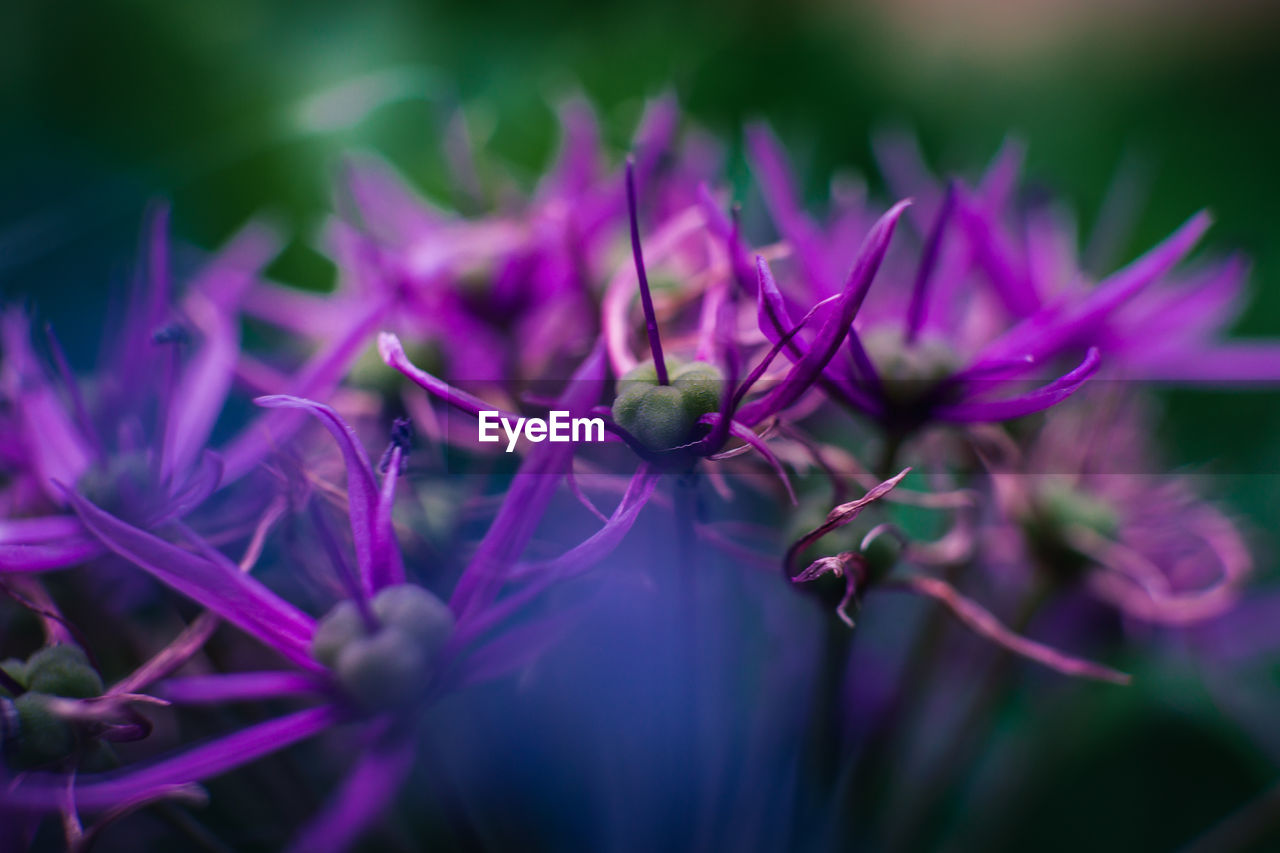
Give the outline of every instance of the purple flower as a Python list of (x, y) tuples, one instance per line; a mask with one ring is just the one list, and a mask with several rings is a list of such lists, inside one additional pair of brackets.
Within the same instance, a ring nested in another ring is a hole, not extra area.
[[(973, 194), (954, 180), (942, 194), (924, 192), (910, 218), (918, 231), (918, 243), (889, 254), (881, 284), (867, 293), (845, 342), (843, 357), (831, 361), (824, 373), (825, 386), (834, 401), (870, 416), (893, 435), (903, 436), (928, 423), (1003, 421), (1044, 410), (1074, 393), (1099, 367), (1099, 347), (1087, 335), (1078, 351), (1070, 347), (1077, 339), (1046, 346), (1052, 335), (1033, 335), (1036, 346), (1026, 344), (1026, 329), (1035, 319), (1036, 292), (1029, 282), (984, 262), (968, 222), (1004, 198), (1010, 178), (1001, 162)], [(780, 146), (766, 127), (748, 129), (748, 152), (774, 221), (789, 250), (787, 288), (781, 291), (771, 275), (764, 277), (769, 309), (762, 319), (776, 333), (790, 327), (789, 305), (826, 297), (838, 290), (839, 270), (849, 267), (851, 236), (865, 229), (873, 216), (862, 195), (835, 187), (830, 220), (820, 228), (802, 210)], [(1074, 359), (1075, 366), (1055, 378), (1043, 374), (1064, 358)], [(1078, 318), (1055, 315), (1055, 332)], [(1137, 273), (1118, 273), (1126, 281), (1146, 273), (1148, 264)]]
[[(491, 385), (542, 377), (589, 349), (595, 334), (595, 300), (603, 268), (623, 234), (626, 210), (620, 180), (603, 171), (604, 156), (595, 117), (587, 102), (574, 99), (562, 109), (562, 140), (559, 158), (527, 199), (508, 191), (488, 214), (468, 217), (447, 211), (417, 196), (388, 166), (369, 159), (351, 160), (346, 174), (344, 216), (330, 228), (331, 242), (342, 275), (336, 291), (323, 297), (269, 286), (256, 289), (246, 300), (250, 313), (307, 336), (327, 336), (355, 306), (386, 299), (395, 305), (384, 324), (418, 345), (433, 347), (447, 375)], [(691, 204), (697, 183), (715, 161), (696, 149), (691, 156), (669, 154), (679, 114), (672, 98), (654, 101), (642, 119), (635, 142), (640, 174), (660, 184), (662, 205)]]
[[(1211, 223), (1206, 212), (1196, 214), (1158, 246), (1124, 268), (1098, 279), (1077, 255), (1075, 223), (1062, 207), (1044, 201), (1020, 204), (1017, 191), (1022, 149), (1016, 142), (1006, 145), (977, 189), (971, 192), (955, 183), (949, 189), (930, 175), (909, 138), (885, 135), (876, 146), (891, 187), (920, 194), (922, 214), (956, 222), (956, 253), (971, 270), (987, 280), (1018, 323), (983, 353), (988, 362), (1026, 353), (1039, 360), (1060, 352), (1080, 352), (1092, 345), (1102, 350), (1109, 378), (1188, 383), (1273, 383), (1280, 379), (1280, 348), (1270, 340), (1223, 340), (1242, 307), (1246, 265), (1242, 258), (1208, 259), (1189, 266), (1181, 265)], [(1088, 245), (1122, 241), (1123, 233), (1094, 234)]]
[[(463, 687), (502, 676), (530, 662), (571, 624), (563, 612), (521, 622), (516, 617), (551, 585), (590, 569), (616, 546), (647, 497), (645, 484), (629, 492), (598, 532), (554, 560), (520, 563), (520, 557), (560, 479), (563, 448), (547, 444), (527, 457), (497, 515), (446, 604), (421, 587), (408, 583), (391, 522), (391, 505), (405, 450), (398, 441), (391, 445), (381, 487), (352, 430), (327, 406), (293, 396), (261, 397), (260, 405), (300, 409), (320, 420), (338, 444), (346, 464), (351, 533), (356, 557), (354, 576), (343, 580), (349, 593), (319, 622), (285, 601), (186, 528), (177, 526), (186, 547), (165, 541), (110, 514), (73, 492), (66, 497), (87, 529), (103, 546), (262, 642), (287, 663), (288, 669), (179, 678), (161, 683), (157, 692), (166, 701), (180, 705), (262, 700), (286, 696), (313, 697), (318, 705), (261, 723), (142, 766), (101, 774), (80, 774), (73, 781), (73, 811), (107, 812), (176, 792), (190, 793), (190, 786), (346, 722), (358, 721), (365, 749), (330, 807), (294, 841), (297, 850), (341, 850), (384, 810), (410, 770), (417, 734), (415, 709)], [(67, 777), (35, 774), (8, 782), (0, 808), (27, 810), (66, 808)], [(599, 385), (581, 376), (562, 405), (583, 405), (574, 395), (599, 394)]]
[(1032, 566), (1057, 584), (1079, 584), (1126, 616), (1145, 622), (1182, 626), (1218, 617), (1235, 606), (1252, 571), (1252, 559), (1238, 530), (1219, 510), (1198, 498), (1189, 478), (1152, 473), (1148, 470), (1150, 426), (1132, 403), (1116, 405), (1067, 406), (1042, 427), (1023, 459), (993, 469), (1004, 525), (992, 532), (989, 553)]
[[(160, 207), (148, 227), (145, 273), (137, 278), (120, 317), (108, 328), (103, 353), (89, 377), (74, 376), (52, 331), (45, 333), (52, 368), (39, 359), (24, 312), (9, 309), (0, 319), (0, 342), (4, 347), (3, 395), (12, 410), (7, 451), (9, 518), (0, 523), (0, 572), (48, 570), (79, 564), (102, 553), (102, 546), (66, 508), (65, 486), (147, 528), (189, 516), (216, 491), (246, 476), (303, 422), (290, 413), (270, 413), (249, 423), (215, 452), (207, 446), (236, 379), (245, 379), (240, 342), (240, 310), (243, 297), (277, 249), (278, 235), (261, 224), (250, 224), (193, 276), (179, 299), (169, 276), (168, 210)], [(366, 310), (352, 315), (335, 339), (294, 374), (256, 375), (256, 381), (272, 390), (324, 396), (335, 387), (381, 313)]]

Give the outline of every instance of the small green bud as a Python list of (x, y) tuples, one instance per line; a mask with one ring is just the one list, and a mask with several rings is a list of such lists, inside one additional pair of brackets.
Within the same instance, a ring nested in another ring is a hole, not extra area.
[(428, 674), (428, 658), (422, 646), (416, 638), (396, 628), (384, 628), (375, 634), (359, 638), (347, 644), (339, 654), (335, 668), (338, 679), (351, 697), (371, 710), (402, 706), (419, 693), (426, 682)]
[(1064, 483), (1056, 482), (1041, 488), (1021, 521), (1023, 532), (1039, 564), (1054, 576), (1064, 580), (1073, 580), (1092, 563), (1092, 558), (1078, 550), (1072, 543), (1069, 531), (1073, 528), (1083, 528), (1107, 538), (1114, 538), (1119, 532), (1120, 520), (1115, 511), (1105, 503)]
[(341, 652), (348, 644), (365, 635), (365, 628), (356, 604), (349, 600), (343, 600), (332, 608), (318, 623), (311, 642), (311, 653), (314, 659), (330, 668), (334, 667)]
[(723, 376), (718, 368), (706, 362), (695, 361), (679, 368), (672, 372), (671, 377), (672, 385), (682, 392), (684, 407), (692, 422), (696, 423), (702, 416), (720, 410), (724, 386)]
[(44, 647), (31, 656), (26, 666), (27, 686), (32, 691), (70, 698), (88, 698), (100, 696), (105, 688), (101, 677), (91, 665), (85, 653), (80, 647), (68, 643)]
[(423, 587), (411, 584), (389, 586), (379, 591), (372, 601), (372, 609), (384, 628), (396, 629), (414, 638), (428, 658), (434, 658), (443, 647), (453, 630), (454, 620), (452, 612), (446, 604)]
[(908, 345), (898, 328), (873, 329), (862, 337), (863, 345), (881, 377), (885, 395), (899, 406), (908, 407), (923, 400), (935, 391), (943, 380), (955, 373), (961, 366), (960, 359), (950, 346), (940, 340), (924, 338)]
[(17, 739), (13, 746), (13, 762), (16, 769), (27, 769), (39, 767), (63, 760), (70, 756), (75, 749), (76, 739), (75, 732), (67, 722), (52, 712), (48, 706), (51, 696), (37, 692), (27, 692), (13, 701), (18, 723)]
[[(14, 658), (10, 658), (0, 662), (0, 669), (21, 686), (26, 687), (27, 683), (26, 664), (21, 660)], [(5, 697), (12, 698), (11, 694), (2, 686), (0, 686), (0, 697)]]
[(694, 439), (694, 426), (702, 416), (719, 409), (723, 387), (723, 378), (719, 370), (706, 362), (683, 363), (675, 359), (666, 359), (671, 385), (658, 385), (654, 362), (645, 362), (627, 373), (619, 382), (619, 392), (611, 409), (614, 420), (647, 447), (654, 450), (665, 450), (685, 444)]
[(685, 408), (683, 394), (675, 386), (653, 386), (626, 390), (615, 402), (612, 412), (615, 421), (649, 449), (660, 450), (672, 448), (686, 442), (693, 422)]

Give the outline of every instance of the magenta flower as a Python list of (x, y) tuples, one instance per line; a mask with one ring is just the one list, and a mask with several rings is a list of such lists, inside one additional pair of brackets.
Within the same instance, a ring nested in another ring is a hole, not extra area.
[[(847, 338), (844, 357), (832, 360), (823, 376), (832, 400), (869, 416), (899, 437), (929, 423), (1002, 421), (1041, 411), (1072, 395), (1099, 367), (1099, 349), (1091, 342), (1077, 353), (1065, 346), (1019, 346), (1034, 296), (1024, 283), (991, 276), (984, 282), (962, 221), (971, 206), (1003, 198), (1008, 176), (998, 171), (984, 180), (977, 203), (957, 181), (940, 197), (925, 195), (923, 211), (917, 206), (913, 219), (921, 233), (918, 248), (889, 255), (882, 285), (867, 293)], [(873, 218), (861, 196), (836, 189), (830, 223), (820, 229), (801, 209), (782, 151), (768, 130), (759, 126), (748, 129), (748, 151), (776, 226), (790, 251), (786, 290), (780, 290), (770, 274), (764, 278), (769, 307), (763, 319), (775, 334), (790, 327), (789, 304), (828, 296), (838, 290), (839, 270), (850, 265), (850, 239)], [(1043, 374), (1064, 356), (1075, 356), (1075, 366), (1053, 379)], [(735, 245), (730, 250), (741, 256), (745, 250)]]
[(235, 381), (248, 379), (262, 388), (324, 397), (336, 386), (381, 313), (377, 310), (354, 313), (334, 339), (292, 375), (249, 368), (240, 348), (240, 302), (276, 250), (279, 239), (269, 227), (251, 224), (191, 279), (180, 299), (175, 299), (168, 266), (167, 210), (160, 208), (148, 229), (146, 275), (139, 276), (122, 316), (109, 330), (95, 373), (83, 380), (73, 374), (52, 331), (46, 334), (53, 369), (44, 366), (30, 338), (27, 316), (13, 309), (0, 318), (0, 338), (6, 355), (3, 376), (4, 395), (14, 412), (7, 452), (9, 518), (0, 525), (0, 572), (49, 570), (79, 564), (102, 553), (102, 547), (68, 508), (62, 487), (73, 486), (79, 493), (149, 529), (190, 515), (214, 493), (248, 474), (303, 422), (291, 413), (268, 413), (245, 426), (215, 452), (207, 446)]
[[(295, 842), (295, 850), (341, 850), (379, 815), (412, 766), (417, 718), (413, 710), (454, 690), (502, 676), (530, 662), (567, 629), (563, 613), (519, 623), (515, 618), (551, 584), (586, 571), (609, 553), (633, 522), (644, 499), (629, 492), (597, 534), (552, 561), (517, 562), (561, 477), (555, 473), (566, 450), (549, 444), (526, 458), (489, 530), (445, 604), (424, 589), (408, 582), (391, 523), (391, 505), (406, 449), (397, 441), (389, 448), (381, 487), (352, 430), (329, 407), (294, 396), (261, 397), (261, 406), (300, 409), (318, 418), (336, 440), (345, 460), (355, 568), (342, 582), (350, 593), (318, 622), (268, 589), (188, 529), (177, 525), (186, 547), (165, 541), (108, 513), (74, 492), (66, 497), (89, 533), (108, 549), (262, 642), (288, 665), (288, 669), (171, 679), (159, 685), (158, 696), (177, 705), (254, 701), (287, 696), (312, 697), (319, 703), (139, 767), (73, 778), (71, 812), (109, 812), (177, 792), (188, 793), (193, 785), (346, 722), (359, 722), (366, 749), (332, 803)], [(0, 809), (66, 809), (69, 778), (34, 774), (8, 782)], [(583, 405), (574, 395), (599, 394), (599, 385), (583, 375), (561, 404)]]
[(993, 532), (989, 553), (1035, 567), (1059, 584), (1079, 584), (1126, 616), (1145, 622), (1180, 625), (1209, 620), (1228, 612), (1236, 603), (1252, 571), (1252, 559), (1238, 530), (1220, 511), (1197, 497), (1190, 479), (1147, 472), (1149, 426), (1133, 406), (1069, 406), (1043, 426), (1018, 467), (997, 467), (993, 473), (1005, 525)]
[[(1108, 378), (1187, 383), (1273, 383), (1280, 380), (1280, 349), (1273, 341), (1223, 339), (1242, 307), (1247, 264), (1238, 256), (1182, 264), (1211, 223), (1207, 212), (1197, 213), (1158, 246), (1120, 270), (1096, 279), (1077, 254), (1075, 223), (1061, 206), (1043, 203), (1020, 205), (1017, 194), (1022, 148), (1009, 142), (975, 191), (953, 183), (950, 189), (930, 174), (909, 138), (884, 136), (877, 145), (885, 174), (894, 190), (914, 192), (922, 199), (920, 229), (929, 221), (953, 223), (955, 263), (985, 279), (1018, 324), (988, 346), (982, 356), (989, 362), (1025, 354), (1037, 359), (1097, 346), (1105, 358)], [(1122, 240), (1122, 234), (1093, 235), (1089, 245)], [(938, 287), (946, 287), (947, 277), (937, 277)]]
[[(268, 286), (255, 289), (246, 300), (250, 313), (306, 336), (328, 336), (354, 307), (385, 299), (395, 304), (384, 323), (417, 344), (436, 348), (446, 375), (489, 384), (543, 377), (589, 349), (595, 335), (595, 302), (604, 266), (624, 235), (626, 209), (620, 179), (604, 171), (605, 158), (594, 113), (584, 101), (570, 101), (562, 111), (562, 140), (559, 158), (528, 198), (504, 198), (490, 214), (468, 217), (444, 210), (415, 195), (387, 166), (368, 160), (352, 160), (346, 173), (344, 215), (331, 229), (333, 250), (342, 273), (337, 291), (324, 297)], [(679, 117), (673, 99), (654, 101), (642, 120), (634, 143), (639, 173), (661, 185), (663, 204), (691, 203), (697, 183), (714, 162), (697, 150), (690, 156), (669, 154)]]

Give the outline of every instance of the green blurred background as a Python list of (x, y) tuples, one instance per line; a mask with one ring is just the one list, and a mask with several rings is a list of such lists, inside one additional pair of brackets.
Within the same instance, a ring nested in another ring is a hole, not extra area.
[[(1278, 19), (1264, 3), (916, 1), (849, 6), (833, 2), (595, 3), (438, 2), (178, 3), (137, 0), (119, 3), (6, 3), (0, 41), (0, 285), (7, 299), (31, 297), (84, 355), (110, 285), (126, 275), (143, 203), (158, 193), (173, 198), (178, 236), (211, 248), (252, 215), (268, 211), (296, 238), (272, 271), (299, 287), (324, 288), (333, 272), (311, 246), (330, 204), (329, 186), (340, 153), (357, 147), (379, 150), (429, 191), (449, 200), (448, 172), (437, 141), (445, 122), (462, 106), (487, 155), (530, 180), (554, 150), (555, 124), (549, 100), (582, 90), (602, 108), (612, 140), (622, 147), (645, 96), (673, 89), (691, 118), (737, 147), (741, 122), (765, 116), (786, 139), (816, 200), (833, 168), (856, 168), (877, 186), (868, 145), (873, 128), (899, 124), (915, 131), (934, 164), (973, 175), (1011, 131), (1029, 142), (1029, 173), (1070, 201), (1087, 232), (1118, 166), (1139, 163), (1149, 192), (1122, 259), (1131, 257), (1203, 205), (1217, 215), (1210, 246), (1243, 250), (1255, 259), (1251, 302), (1239, 333), (1280, 336), (1280, 174), (1273, 162), (1280, 145)], [(1134, 662), (1150, 670), (1135, 689), (1107, 696), (1083, 690), (1050, 717), (1012, 703), (1004, 730), (1007, 747), (1032, 756), (1038, 777), (1009, 803), (1009, 824), (982, 843), (1004, 848), (1167, 849), (1203, 828), (1271, 780), (1278, 768), (1227, 720), (1176, 664)], [(1165, 393), (1172, 462), (1234, 473), (1215, 482), (1236, 513), (1250, 519), (1265, 575), (1272, 576), (1274, 508), (1280, 500), (1280, 409), (1273, 394)], [(360, 80), (402, 95), (351, 126), (317, 127), (315, 97)], [(1275, 668), (1248, 677), (1277, 679)]]

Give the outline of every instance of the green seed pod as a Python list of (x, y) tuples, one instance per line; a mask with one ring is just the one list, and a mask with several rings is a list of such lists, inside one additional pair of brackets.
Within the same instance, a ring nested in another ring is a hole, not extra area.
[(686, 443), (693, 422), (686, 409), (682, 392), (673, 386), (652, 385), (629, 389), (616, 399), (612, 411), (615, 421), (639, 440), (645, 446), (654, 450), (664, 450)]
[(29, 769), (39, 767), (63, 760), (72, 754), (76, 745), (75, 732), (67, 722), (54, 714), (47, 706), (52, 696), (36, 692), (27, 692), (13, 702), (17, 720), (17, 738), (11, 747), (12, 763), (16, 769)]
[(348, 694), (360, 704), (371, 711), (403, 706), (421, 692), (428, 675), (428, 658), (418, 640), (396, 628), (384, 628), (378, 633), (351, 641), (340, 651), (335, 668), (338, 679)]
[(365, 635), (365, 626), (355, 603), (349, 600), (343, 600), (331, 609), (318, 623), (311, 642), (311, 655), (319, 662), (330, 668), (334, 668), (341, 652), (347, 645)]
[[(10, 658), (0, 662), (0, 670), (2, 670), (12, 679), (23, 687), (27, 687), (27, 681), (26, 664), (21, 660), (14, 658)], [(11, 694), (2, 686), (0, 686), (0, 697), (5, 697), (12, 698)]]
[(31, 656), (26, 667), (27, 685), (31, 691), (70, 698), (89, 698), (101, 695), (105, 687), (100, 676), (90, 664), (86, 654), (80, 647), (68, 643), (43, 648)]
[(921, 339), (911, 344), (905, 343), (900, 329), (874, 329), (862, 337), (863, 344), (882, 379), (884, 392), (891, 402), (901, 406), (909, 406), (926, 398), (938, 388), (940, 382), (953, 374), (961, 365), (960, 359), (951, 347), (936, 339)]
[(434, 659), (451, 634), (454, 626), (454, 618), (452, 612), (444, 602), (422, 587), (410, 583), (383, 588), (372, 600), (372, 609), (384, 627), (401, 631), (416, 640), (428, 659)]
[(724, 387), (724, 379), (720, 370), (708, 362), (694, 361), (673, 371), (671, 375), (672, 385), (681, 391), (685, 409), (693, 423), (697, 422), (702, 416), (720, 409)]

